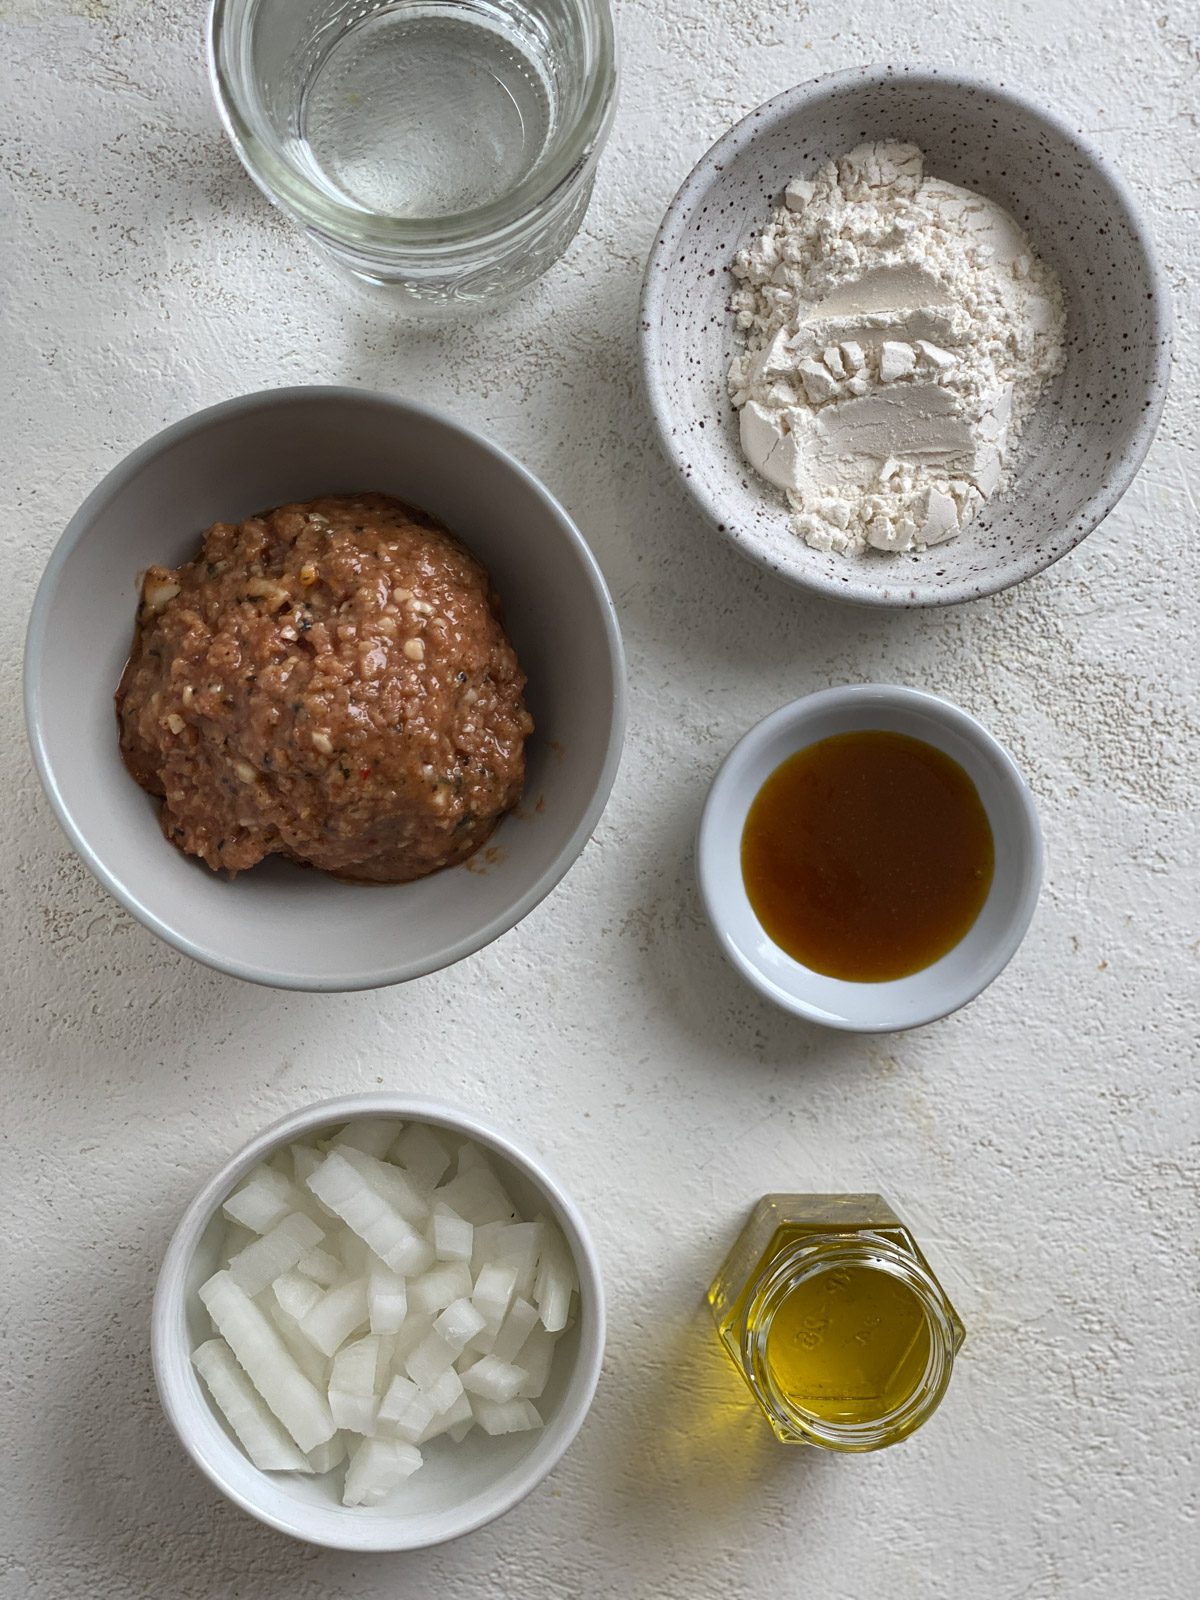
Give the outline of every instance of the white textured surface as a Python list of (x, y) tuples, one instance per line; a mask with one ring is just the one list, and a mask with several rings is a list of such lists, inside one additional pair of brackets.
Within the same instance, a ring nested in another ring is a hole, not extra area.
[[(724, 0), (624, 4), (625, 79), (618, 122), (583, 236), (518, 308), (459, 328), (419, 329), (336, 288), (254, 192), (220, 139), (200, 64), (200, 6), (118, 0), (2, 0), (0, 165), (16, 195), (3, 206), (4, 524), (5, 956), (2, 1498), (2, 1600), (467, 1597), (967, 1596), (979, 1600), (1195, 1593), (1194, 1432), (1182, 1412), (1194, 1392), (1195, 1140), (1197, 580), (1194, 134), (1198, 70), (1188, 7), (1169, 1), (748, 6)], [(161, 423), (240, 390), (313, 378), (419, 393), (493, 432), (558, 491), (593, 543), (622, 610), (632, 670), (631, 730), (624, 769), (597, 838), (562, 888), (519, 929), (454, 971), (378, 997), (288, 998), (240, 986), (177, 958), (100, 894), (60, 838), (23, 752), (17, 706), (20, 638), (37, 575), (61, 526), (98, 475)], [(1016, 592), (941, 615), (860, 615), (803, 599), (739, 562), (694, 517), (654, 451), (634, 372), (638, 275), (659, 214), (694, 158), (736, 115), (815, 71), (890, 57), (966, 65), (1020, 82), (1071, 111), (1123, 167), (1147, 203), (1181, 312), (1177, 383), (1151, 459), (1118, 512), (1072, 557)], [(592, 1419), (555, 1477), (503, 1523), (451, 1548), (414, 1558), (352, 1558), (290, 1545), (227, 1507), (189, 1466), (156, 1408), (145, 1345), (154, 1269), (182, 1205), (221, 1156), (286, 1107), (379, 1082), (440, 1094), (507, 1121), (554, 1156), (595, 1226), (611, 1289), (610, 1357)], [(697, 913), (690, 843), (706, 780), (747, 724), (807, 688), (871, 676), (939, 687), (984, 719), (1023, 762), (1042, 804), (1050, 872), (1033, 930), (1010, 970), (972, 1009), (929, 1031), (874, 1043), (816, 1033), (761, 1005), (722, 964)], [(767, 1187), (837, 1188), (878, 1184), (908, 1211), (953, 1287), (970, 1336), (943, 1412), (906, 1446), (859, 1461), (782, 1450), (744, 1409), (695, 1308), (749, 1202)]]

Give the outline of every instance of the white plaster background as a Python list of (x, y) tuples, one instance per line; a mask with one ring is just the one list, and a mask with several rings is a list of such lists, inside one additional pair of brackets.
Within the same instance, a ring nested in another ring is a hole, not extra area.
[[(201, 5), (177, 0), (0, 0), (0, 158), (5, 178), (2, 284), (3, 614), (3, 1025), (0, 1590), (4, 1600), (392, 1597), (758, 1597), (1176, 1598), (1196, 1593), (1195, 1372), (1197, 861), (1196, 155), (1197, 15), (1175, 0), (877, 0), (871, 5), (625, 0), (621, 107), (587, 224), (567, 258), (515, 308), (468, 325), (423, 329), (338, 289), (251, 187), (220, 137), (201, 66)], [(311, 379), (419, 393), (490, 433), (538, 472), (580, 521), (612, 584), (630, 652), (631, 720), (625, 763), (598, 835), (564, 885), (515, 932), (450, 972), (377, 996), (287, 997), (238, 985), (172, 954), (103, 895), (66, 848), (30, 771), (18, 715), (19, 648), (36, 578), (63, 524), (98, 476), (163, 423), (233, 393)], [(1075, 555), (1014, 593), (938, 615), (867, 615), (800, 598), (730, 555), (690, 509), (656, 453), (639, 390), (634, 329), (639, 274), (659, 216), (692, 162), (735, 117), (820, 70), (885, 59), (959, 64), (1018, 83), (1068, 110), (1128, 174), (1150, 214), (1181, 314), (1173, 399), (1148, 463), (1121, 507)], [(585, 1432), (553, 1478), (502, 1523), (452, 1547), (411, 1558), (356, 1558), (295, 1546), (228, 1507), (189, 1465), (158, 1411), (147, 1356), (147, 1314), (157, 1264), (175, 1218), (213, 1164), (282, 1110), (331, 1093), (388, 1083), (437, 1094), (500, 1118), (556, 1157), (594, 1226), (607, 1268), (612, 1323), (605, 1375)], [(707, 780), (737, 735), (782, 701), (828, 683), (883, 677), (936, 688), (978, 714), (1016, 752), (1041, 802), (1049, 875), (1030, 937), (1005, 975), (966, 1013), (918, 1033), (872, 1042), (809, 1030), (758, 1002), (721, 962), (697, 911), (690, 840)], [(740, 1398), (696, 1312), (701, 1291), (752, 1200), (765, 1189), (870, 1186), (906, 1208), (953, 1287), (970, 1335), (946, 1405), (925, 1431), (895, 1451), (846, 1461), (778, 1447)]]

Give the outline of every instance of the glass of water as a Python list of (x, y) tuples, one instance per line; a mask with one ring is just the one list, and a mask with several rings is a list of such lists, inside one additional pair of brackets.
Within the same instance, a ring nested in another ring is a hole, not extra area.
[(225, 126), (245, 167), (263, 192), (354, 274), (373, 283), (394, 286), (415, 299), (434, 302), (479, 301), (509, 293), (533, 281), (563, 253), (582, 221), (612, 117), (616, 78), (614, 30), (609, 0), (212, 0), (209, 48), (213, 88)]

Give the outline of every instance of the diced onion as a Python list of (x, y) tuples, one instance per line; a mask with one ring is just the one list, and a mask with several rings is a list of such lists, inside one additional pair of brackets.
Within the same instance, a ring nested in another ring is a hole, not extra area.
[(475, 1419), (485, 1432), (492, 1436), (541, 1427), (542, 1420), (535, 1406), (528, 1400), (516, 1399), (502, 1403), (484, 1400), (472, 1400), (472, 1408)]
[(335, 1431), (326, 1397), (306, 1377), (265, 1315), (234, 1281), (227, 1271), (220, 1271), (200, 1287), (199, 1294), (217, 1329), (269, 1408), (289, 1432), (301, 1450), (309, 1450), (326, 1441)]
[(346, 1470), (343, 1503), (348, 1506), (377, 1505), (423, 1464), (421, 1454), (415, 1447), (401, 1441), (366, 1438), (355, 1449)]
[(369, 1317), (371, 1332), (378, 1335), (398, 1333), (402, 1327), (408, 1312), (406, 1280), (380, 1261), (368, 1262), (367, 1285)]
[(432, 1217), (429, 1237), (439, 1261), (459, 1261), (471, 1263), (474, 1245), (474, 1228), (472, 1224), (459, 1216), (443, 1203), (439, 1202)]
[(355, 1277), (343, 1281), (327, 1291), (299, 1324), (301, 1333), (323, 1354), (331, 1357), (348, 1338), (364, 1326), (369, 1318), (367, 1295), (367, 1279)]
[(499, 1361), (494, 1355), (485, 1355), (461, 1373), (461, 1380), (465, 1390), (484, 1399), (499, 1403), (507, 1402), (517, 1397), (529, 1375), (526, 1370), (517, 1366)]
[(229, 1260), (228, 1269), (232, 1278), (245, 1293), (254, 1296), (270, 1286), (281, 1275), (291, 1271), (308, 1251), (317, 1247), (324, 1237), (322, 1230), (305, 1214), (291, 1213)]
[(409, 1284), (409, 1301), (413, 1311), (433, 1314), (441, 1311), (458, 1299), (470, 1296), (474, 1290), (470, 1270), (464, 1261), (438, 1263)]
[(396, 1139), (389, 1153), (391, 1160), (406, 1169), (411, 1178), (422, 1188), (430, 1191), (436, 1186), (450, 1166), (452, 1158), (439, 1136), (424, 1124), (410, 1124)]
[(522, 1220), (485, 1152), (468, 1140), (453, 1147), (437, 1129), (386, 1119), (359, 1119), (323, 1140), (282, 1147), (248, 1176), (222, 1207), (228, 1220), (220, 1268), (198, 1291), (218, 1336), (202, 1343), (193, 1356), (197, 1371), (235, 1436), (259, 1470), (323, 1474), (345, 1467), (342, 1499), (347, 1506), (378, 1506), (422, 1466), (422, 1448), (441, 1438), (456, 1446), (476, 1427), (493, 1436), (540, 1428), (543, 1420), (535, 1404), (549, 1381), (555, 1343), (568, 1324), (577, 1283), (571, 1254), (558, 1229), (544, 1217)]
[(269, 1409), (223, 1340), (212, 1338), (193, 1352), (193, 1363), (219, 1408), (255, 1466), (264, 1471), (290, 1470), (305, 1473), (312, 1470), (311, 1465)]

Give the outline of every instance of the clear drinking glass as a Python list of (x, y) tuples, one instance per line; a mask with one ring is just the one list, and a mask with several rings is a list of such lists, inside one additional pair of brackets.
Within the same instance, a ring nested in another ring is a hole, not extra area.
[(609, 0), (213, 0), (208, 47), (213, 88), (225, 126), (246, 169), (262, 191), (347, 268), (369, 282), (395, 286), (419, 301), (476, 301), (508, 293), (533, 281), (561, 255), (577, 231), (588, 205), (598, 158), (611, 124), (616, 80), (614, 29)]

